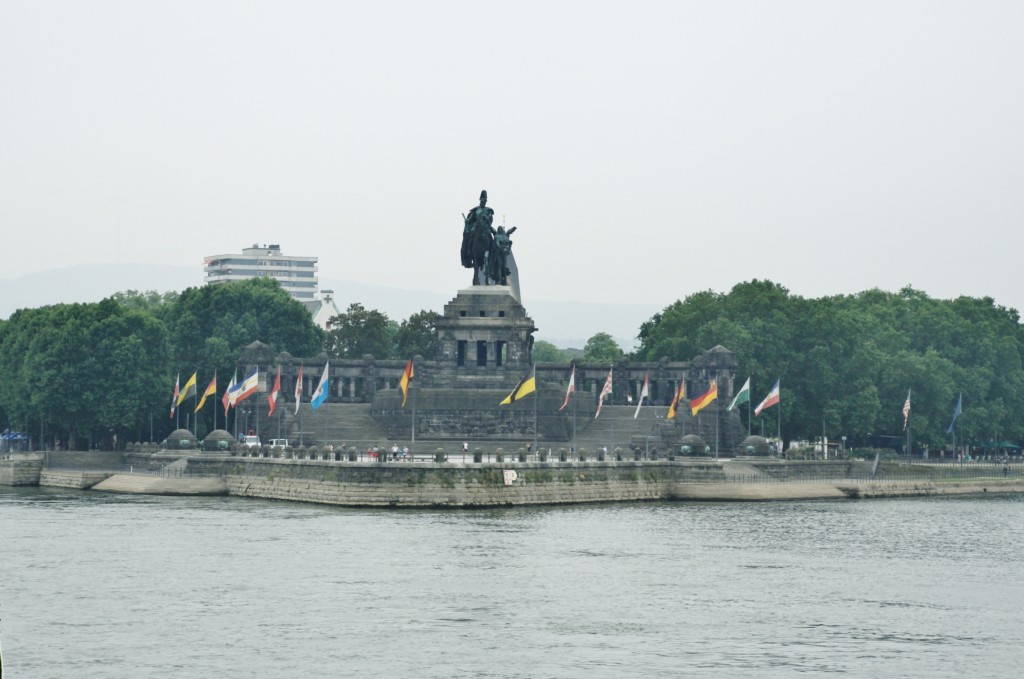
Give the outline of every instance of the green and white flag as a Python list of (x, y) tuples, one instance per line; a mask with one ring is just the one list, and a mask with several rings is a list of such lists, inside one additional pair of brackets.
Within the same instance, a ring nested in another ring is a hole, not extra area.
[(727, 411), (731, 411), (738, 405), (749, 402), (750, 398), (750, 378), (748, 378), (739, 392), (735, 396), (727, 408)]

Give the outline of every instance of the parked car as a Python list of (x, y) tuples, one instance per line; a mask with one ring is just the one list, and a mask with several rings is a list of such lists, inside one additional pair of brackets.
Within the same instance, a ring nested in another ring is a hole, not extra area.
[(257, 448), (261, 446), (261, 443), (259, 437), (254, 435), (247, 435), (244, 439), (243, 446), (250, 448)]

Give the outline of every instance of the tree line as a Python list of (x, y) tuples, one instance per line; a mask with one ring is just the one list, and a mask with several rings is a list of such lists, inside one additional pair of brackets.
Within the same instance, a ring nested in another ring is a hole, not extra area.
[[(180, 293), (123, 291), (97, 303), (56, 305), (19, 310), (0, 323), (0, 429), (24, 430), (38, 446), (41, 436), (49, 447), (59, 442), (67, 448), (110, 447), (115, 442), (162, 440), (176, 425), (169, 416), (172, 390), (179, 373), (182, 385), (196, 371), (200, 393), (216, 372), (220, 394), (231, 378), (242, 346), (258, 339), (278, 350), (313, 356), (323, 350), (324, 336), (304, 307), (270, 279), (253, 279), (221, 285), (189, 288)], [(193, 415), (191, 398), (180, 406), (192, 420), (198, 416), (200, 433), (213, 429), (215, 402)], [(218, 415), (219, 426), (223, 426), (223, 410)]]
[[(855, 294), (805, 299), (770, 281), (753, 280), (736, 285), (728, 293), (698, 292), (674, 303), (641, 325), (635, 358), (687, 360), (718, 344), (736, 352), (740, 370), (736, 390), (748, 374), (753, 376), (753, 401), (755, 405), (780, 378), (782, 434), (786, 440), (826, 435), (833, 438), (845, 435), (862, 445), (869, 435), (904, 437), (903, 406), (910, 392), (913, 443), (934, 448), (954, 441), (948, 431), (958, 398), (962, 394), (963, 411), (955, 430), (969, 443), (981, 445), (991, 441), (1020, 442), (1024, 435), (1024, 335), (1017, 310), (997, 305), (991, 298), (934, 299), (908, 286), (894, 293), (874, 289)], [(774, 432), (775, 412), (765, 411), (767, 431)]]
[[(857, 294), (805, 299), (772, 282), (755, 280), (738, 284), (727, 293), (701, 291), (671, 304), (639, 327), (637, 350), (627, 355), (607, 332), (595, 333), (581, 350), (561, 349), (539, 338), (534, 345), (535, 362), (646, 360), (690, 360), (719, 343), (737, 353), (741, 381), (751, 374), (755, 404), (779, 378), (782, 386), (781, 416), (784, 439), (848, 435), (853, 443), (866, 444), (868, 435), (903, 435), (902, 404), (911, 390), (914, 442), (935, 447), (952, 441), (946, 433), (958, 395), (963, 397), (962, 433), (970, 443), (1024, 439), (1024, 335), (1017, 311), (996, 305), (991, 298), (934, 299), (909, 287), (894, 293), (871, 289)], [(403, 358), (436, 356), (436, 312), (423, 310), (398, 323), (381, 312), (354, 303), (330, 321), (328, 332), (316, 327), (307, 310), (270, 279), (249, 280), (187, 289), (181, 293), (123, 292), (95, 304), (64, 304), (17, 311), (0, 325), (0, 429), (24, 430), (38, 441), (41, 432), (51, 446), (58, 439), (70, 447), (109, 446), (116, 433), (120, 441), (162, 439), (175, 426), (168, 409), (176, 375), (183, 381), (197, 371), (200, 392), (216, 372), (220, 394), (233, 374), (241, 348), (256, 340), (296, 356)], [(200, 433), (213, 429), (213, 405), (198, 413)], [(774, 434), (775, 414), (767, 410), (766, 433)]]

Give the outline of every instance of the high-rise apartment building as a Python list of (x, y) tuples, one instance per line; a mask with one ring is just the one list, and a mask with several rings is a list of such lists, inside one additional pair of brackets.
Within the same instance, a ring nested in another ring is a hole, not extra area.
[(318, 257), (285, 256), (281, 252), (280, 245), (274, 244), (262, 246), (254, 243), (252, 247), (244, 248), (241, 254), (224, 254), (208, 256), (204, 259), (205, 283), (213, 284), (242, 280), (255, 277), (272, 277), (280, 283), (281, 287), (296, 299), (304, 303), (318, 301)]

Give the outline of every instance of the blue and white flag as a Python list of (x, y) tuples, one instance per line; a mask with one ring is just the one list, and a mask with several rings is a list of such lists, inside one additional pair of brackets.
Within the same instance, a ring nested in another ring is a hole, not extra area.
[(954, 431), (955, 424), (959, 415), (961, 415), (962, 411), (962, 393), (958, 396), (958, 401), (953, 411), (953, 418), (946, 433), (953, 433)]
[(311, 399), (311, 406), (314, 411), (327, 400), (329, 391), (328, 387), (329, 377), (329, 362), (325, 364), (324, 371), (317, 387), (313, 393)]

